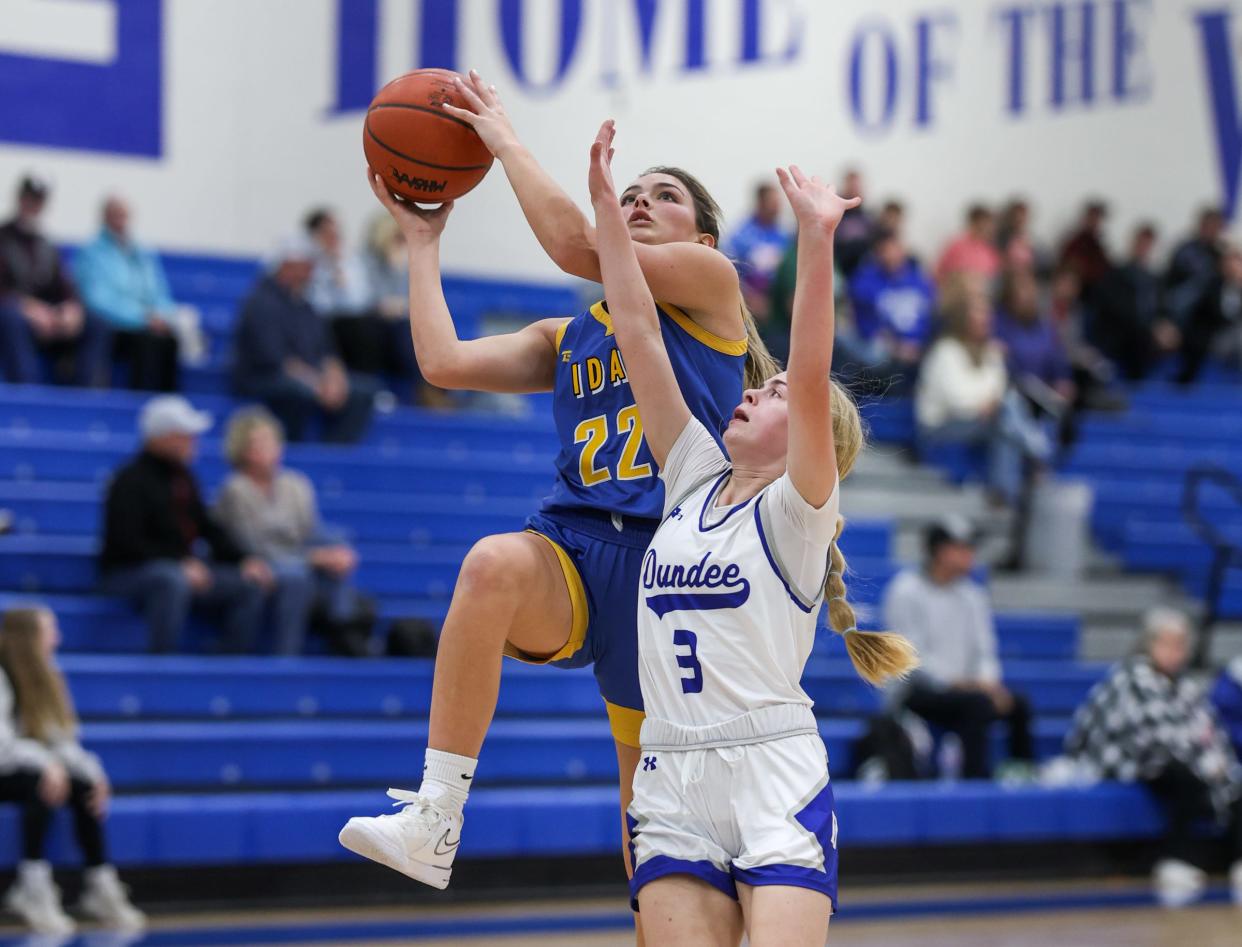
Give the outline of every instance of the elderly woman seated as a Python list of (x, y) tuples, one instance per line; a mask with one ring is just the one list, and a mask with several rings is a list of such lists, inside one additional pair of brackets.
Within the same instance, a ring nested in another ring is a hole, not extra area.
[(1092, 689), (1085, 704), (1078, 710), (1066, 742), (1067, 753), (1094, 771), (1100, 778), (1145, 783), (1162, 803), (1169, 822), (1152, 878), (1157, 898), (1168, 907), (1183, 906), (1200, 898), (1206, 885), (1205, 873), (1193, 863), (1195, 825), (1208, 818), (1225, 828), (1232, 861), (1231, 882), (1234, 901), (1242, 905), (1242, 769), (1227, 736), (1214, 715), (1202, 685), (1185, 673), (1195, 643), (1185, 614), (1158, 607), (1147, 614), (1139, 651), (1115, 666), (1107, 678)]
[(354, 549), (328, 534), (321, 524), (313, 485), (305, 475), (283, 468), (283, 432), (277, 419), (263, 407), (238, 410), (229, 422), (225, 450), (235, 472), (227, 479), (218, 497), (215, 511), (219, 520), (248, 551), (267, 560), (277, 578), (273, 598), (276, 654), (293, 655), (301, 653), (312, 610), (319, 609), (330, 625), (347, 625), (359, 609), (357, 596), (349, 580), (358, 563)]

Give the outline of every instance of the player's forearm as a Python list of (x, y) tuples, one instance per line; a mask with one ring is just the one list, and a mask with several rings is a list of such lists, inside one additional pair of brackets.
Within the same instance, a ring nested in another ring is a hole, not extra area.
[(604, 201), (596, 204), (597, 240), (599, 265), (615, 333), (624, 352), (629, 347), (638, 343), (643, 336), (659, 335), (659, 322), (652, 296), (636, 256), (633, 242), (628, 232), (619, 206), (612, 201)]
[(826, 383), (831, 364), (835, 326), (833, 238), (831, 234), (808, 232), (799, 235), (796, 286), (792, 310), (789, 357), (787, 367), (790, 390), (805, 381), (819, 388), (821, 382)]
[(462, 344), (458, 337), (442, 288), (438, 257), (438, 244), (425, 247), (411, 247), (409, 255), (409, 317), (411, 336), (420, 371), (429, 383), (441, 388), (458, 387), (454, 382)]
[(588, 218), (569, 196), (548, 174), (523, 145), (515, 144), (501, 153), (500, 157), (507, 176), (529, 225), (548, 256), (565, 272), (587, 279), (600, 280), (599, 263), (595, 248), (595, 232)]

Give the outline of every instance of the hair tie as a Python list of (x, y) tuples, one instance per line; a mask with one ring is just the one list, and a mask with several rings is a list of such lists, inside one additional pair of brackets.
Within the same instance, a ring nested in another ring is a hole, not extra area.
[(847, 595), (834, 595), (827, 600), (829, 604), (833, 602), (840, 601), (847, 601)]
[(843, 637), (844, 637), (852, 633), (858, 633), (858, 629), (855, 624), (848, 628), (838, 633)]

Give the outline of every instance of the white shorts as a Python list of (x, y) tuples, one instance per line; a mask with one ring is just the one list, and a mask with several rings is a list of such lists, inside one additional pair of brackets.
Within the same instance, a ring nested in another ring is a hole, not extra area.
[(703, 880), (736, 899), (736, 883), (806, 887), (827, 894), (835, 910), (837, 899), (837, 825), (825, 747), (819, 735), (804, 734), (748, 745), (672, 751), (644, 749), (634, 780), (634, 798), (627, 815), (634, 872), (630, 890), (636, 910), (639, 889), (657, 878), (673, 874), (688, 874)]

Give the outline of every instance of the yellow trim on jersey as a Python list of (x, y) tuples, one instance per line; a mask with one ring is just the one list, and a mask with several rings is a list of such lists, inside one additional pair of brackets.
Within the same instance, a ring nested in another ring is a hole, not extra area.
[(690, 318), (685, 312), (669, 303), (657, 302), (658, 306), (681, 328), (696, 340), (714, 350), (724, 354), (738, 356), (747, 354), (749, 341), (745, 338), (739, 340), (728, 340), (714, 334)]
[(610, 313), (606, 310), (604, 301), (602, 299), (590, 307), (590, 314), (606, 328), (605, 337), (614, 335), (614, 329), (611, 318)]
[(534, 530), (526, 530), (548, 542), (554, 551), (562, 570), (571, 601), (572, 615), (570, 635), (564, 645), (554, 654), (546, 656), (533, 655), (518, 648), (506, 641), (503, 651), (505, 655), (529, 664), (541, 665), (571, 657), (584, 645), (589, 615), (585, 590), (580, 576), (573, 562), (563, 548), (549, 537)]
[[(748, 353), (748, 340), (744, 338), (740, 340), (728, 340), (714, 334), (696, 322), (682, 310), (666, 302), (657, 302), (656, 305), (684, 331), (697, 341), (716, 351), (729, 355), (739, 356)], [(611, 318), (602, 299), (590, 307), (590, 314), (606, 328), (606, 337), (615, 334)]]
[(559, 354), (564, 337), (571, 320), (567, 320), (558, 327), (555, 336), (555, 348), (558, 354)]
[(645, 715), (643, 711), (617, 705), (605, 700), (606, 707), (613, 736), (617, 742), (636, 748), (640, 747), (640, 731)]

